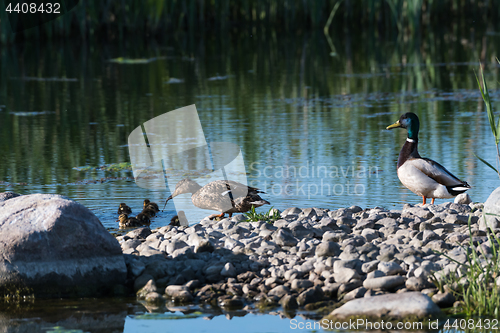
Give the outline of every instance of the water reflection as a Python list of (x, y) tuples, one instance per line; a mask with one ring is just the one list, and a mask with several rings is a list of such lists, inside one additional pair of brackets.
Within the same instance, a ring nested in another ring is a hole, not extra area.
[[(420, 151), (423, 156), (435, 159), (460, 178), (474, 186), (469, 192), (474, 201), (484, 201), (497, 184), (491, 180), (497, 177), (474, 157), (473, 152), (494, 163), (493, 140), (477, 87), (473, 70), (485, 47), (496, 48), (497, 39), (488, 36), (485, 43), (472, 35), (461, 39), (453, 34), (430, 34), (425, 39), (401, 43), (380, 40), (376, 42), (346, 33), (346, 36), (331, 36), (337, 53), (334, 58), (324, 35), (282, 36), (273, 35), (228, 36), (232, 43), (213, 40), (192, 44), (173, 39), (154, 44), (94, 45), (88, 48), (73, 44), (38, 46), (28, 45), (3, 48), (0, 53), (0, 147), (4, 157), (0, 161), (0, 191), (13, 190), (24, 194), (41, 192), (67, 195), (93, 209), (106, 227), (116, 227), (116, 209), (120, 202), (126, 202), (136, 212), (140, 211), (144, 198), (163, 203), (168, 195), (162, 191), (142, 189), (134, 184), (131, 171), (77, 171), (73, 167), (129, 162), (127, 139), (131, 131), (141, 124), (168, 111), (195, 103), (208, 142), (233, 142), (241, 148), (250, 183), (268, 192), (266, 199), (276, 208), (317, 206), (333, 209), (349, 206), (400, 208), (403, 203), (418, 203), (420, 199), (401, 185), (396, 175), (395, 164), (406, 134), (388, 132), (384, 128), (408, 110), (417, 113), (421, 121)], [(488, 65), (486, 72), (493, 99), (497, 103), (498, 66)], [(175, 211), (171, 204), (153, 222), (152, 227), (168, 224)], [(109, 62), (120, 57), (131, 59), (156, 59), (148, 62)], [(280, 168), (298, 171), (294, 173), (280, 173)]]

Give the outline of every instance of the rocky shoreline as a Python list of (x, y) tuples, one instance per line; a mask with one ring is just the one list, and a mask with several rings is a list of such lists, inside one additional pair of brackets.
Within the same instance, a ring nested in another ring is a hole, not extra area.
[[(303, 309), (308, 311), (326, 307), (330, 310), (348, 301), (361, 298), (368, 304), (368, 297), (387, 297), (395, 309), (408, 304), (407, 296), (424, 295), (428, 301), (412, 313), (421, 316), (434, 316), (440, 313), (438, 307), (452, 307), (457, 300), (447, 289), (439, 291), (431, 280), (452, 271), (463, 275), (463, 269), (454, 261), (466, 262), (466, 252), (460, 245), (468, 245), (470, 240), (468, 222), (470, 217), (473, 242), (487, 252), (491, 250), (484, 223), (480, 224), (483, 203), (459, 204), (448, 202), (440, 205), (413, 206), (408, 204), (400, 211), (381, 208), (363, 209), (356, 206), (334, 210), (315, 208), (289, 208), (281, 213), (281, 219), (273, 222), (247, 222), (242, 214), (216, 222), (205, 219), (198, 224), (188, 227), (167, 226), (155, 229), (139, 228), (117, 238), (123, 251), (127, 268), (127, 285), (134, 288), (138, 298), (157, 305), (168, 301), (177, 304), (201, 303), (226, 309), (267, 310), (280, 306), (285, 311)], [(332, 313), (344, 316), (364, 314), (359, 305), (355, 313), (338, 309)], [(436, 252), (446, 253), (451, 260)], [(389, 311), (381, 306), (379, 311)], [(391, 300), (391, 295), (398, 296)]]
[[(218, 221), (206, 219), (192, 226), (165, 226), (152, 230), (148, 227), (134, 229), (123, 235), (113, 237), (86, 207), (68, 198), (50, 194), (19, 195), (11, 192), (0, 193), (0, 248), (4, 257), (0, 262), (0, 299), (20, 301), (32, 296), (42, 298), (116, 296), (134, 295), (148, 307), (157, 308), (184, 305), (231, 312), (278, 311), (291, 316), (299, 310), (334, 320), (350, 317), (399, 318), (435, 318), (443, 315), (440, 309), (462, 305), (452, 291), (468, 283), (466, 272), (467, 251), (474, 251), (484, 265), (498, 246), (488, 233), (500, 234), (500, 197), (500, 188), (495, 190), (485, 203), (445, 203), (438, 205), (404, 205), (403, 210), (389, 210), (379, 207), (365, 209), (355, 206), (333, 210), (318, 208), (290, 208), (270, 215), (281, 217), (273, 221), (250, 222), (241, 214)], [(440, 280), (449, 273), (459, 275), (449, 287)]]

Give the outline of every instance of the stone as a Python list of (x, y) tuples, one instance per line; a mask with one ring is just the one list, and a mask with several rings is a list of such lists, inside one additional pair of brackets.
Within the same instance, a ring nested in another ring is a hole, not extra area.
[(295, 290), (300, 290), (307, 289), (313, 286), (314, 284), (311, 280), (305, 279), (294, 279), (291, 284), (291, 288)]
[(328, 241), (327, 242), (323, 242), (321, 243), (316, 247), (315, 254), (318, 257), (329, 257), (336, 256), (340, 255), (341, 251), (340, 247), (336, 242)]
[(297, 240), (289, 231), (284, 231), (288, 229), (282, 229), (281, 228), (277, 232), (273, 233), (273, 240), (277, 245), (284, 246), (293, 246), (297, 245), (298, 241)]
[(299, 307), (296, 296), (292, 295), (285, 295), (280, 301), (280, 303), (284, 310), (294, 310), (298, 308)]
[(449, 292), (445, 292), (443, 293), (438, 293), (433, 295), (432, 297), (432, 301), (438, 306), (441, 308), (445, 308), (452, 307), (454, 303), (456, 300), (454, 296)]
[(318, 302), (322, 300), (324, 296), (324, 294), (321, 288), (322, 287), (317, 286), (308, 289), (299, 294), (297, 301), (300, 306), (303, 306), (307, 304), (314, 303)]
[(356, 270), (351, 268), (347, 268), (343, 268), (338, 270), (335, 270), (333, 275), (335, 280), (335, 282), (342, 283), (347, 283), (351, 281), (356, 279), (360, 279), (360, 276)]
[(177, 304), (184, 304), (192, 302), (193, 298), (192, 294), (190, 292), (189, 288), (185, 286), (175, 285), (171, 285), (166, 287), (165, 293), (167, 297)]
[(360, 298), (364, 297), (364, 296), (367, 291), (367, 289), (363, 287), (359, 287), (345, 294), (342, 300), (347, 302), (353, 299)]
[[(134, 291), (137, 292), (145, 286), (146, 286), (149, 281), (152, 280), (154, 284), (154, 277), (150, 274), (145, 273), (141, 275), (134, 280)], [(157, 290), (152, 290), (155, 291)]]
[(455, 204), (459, 204), (466, 205), (470, 204), (472, 201), (468, 193), (462, 193), (455, 197), (454, 202)]
[(126, 237), (130, 238), (134, 238), (145, 239), (150, 235), (152, 234), (152, 233), (149, 227), (142, 227), (131, 231), (126, 234)]
[(220, 276), (221, 275), (225, 277), (236, 277), (236, 271), (232, 263), (228, 262), (229, 263), (226, 263), (220, 272)]
[(210, 253), (214, 251), (215, 249), (214, 245), (213, 244), (210, 240), (201, 240), (197, 246), (196, 246), (194, 251), (195, 253), (210, 252)]
[(374, 278), (370, 279), (366, 279), (363, 283), (363, 286), (367, 289), (385, 289), (390, 290), (395, 289), (395, 288), (405, 284), (405, 278), (401, 276), (397, 275), (395, 276), (387, 276)]
[(150, 304), (156, 304), (156, 305), (160, 304), (164, 302), (162, 295), (157, 292), (149, 292), (144, 298), (145, 301)]
[[(481, 217), (479, 226), (480, 230), (487, 230), (488, 228), (495, 229), (500, 228), (500, 186), (492, 192), (484, 204), (483, 217)], [(492, 213), (494, 215), (488, 215)]]
[(394, 275), (398, 274), (403, 273), (403, 269), (400, 265), (393, 261), (388, 261), (390, 262), (380, 262), (378, 265), (378, 270), (382, 271), (386, 275)]
[(50, 194), (34, 194), (15, 197), (0, 202), (0, 251), (2, 255), (0, 262), (0, 294), (26, 293), (41, 297), (92, 297), (110, 293), (116, 285), (125, 283), (127, 269), (120, 245), (116, 239), (104, 228), (96, 216), (84, 206), (63, 196)]
[(420, 291), (424, 289), (433, 287), (434, 285), (426, 279), (422, 277), (416, 278), (418, 277), (412, 277), (408, 278), (405, 284), (406, 288), (411, 291)]
[(148, 294), (155, 292), (155, 293), (158, 291), (154, 280), (152, 279), (150, 279), (141, 289), (137, 291), (136, 295), (138, 299), (145, 299)]
[(398, 294), (389, 294), (358, 299), (351, 300), (342, 306), (334, 310), (330, 315), (337, 318), (345, 318), (353, 316), (371, 317), (375, 317), (379, 318), (383, 317), (402, 318), (409, 316), (420, 318), (428, 317), (440, 317), (442, 313), (438, 306), (427, 296), (419, 292), (407, 292)]
[(366, 279), (371, 279), (380, 277), (387, 276), (386, 273), (383, 272), (379, 270), (375, 270), (367, 274)]
[(284, 296), (290, 293), (290, 289), (288, 287), (281, 285), (279, 285), (269, 291), (268, 294), (270, 296), (276, 296), (280, 298), (280, 299)]

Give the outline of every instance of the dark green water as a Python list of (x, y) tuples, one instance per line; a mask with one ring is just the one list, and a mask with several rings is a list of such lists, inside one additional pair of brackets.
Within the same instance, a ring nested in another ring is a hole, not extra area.
[[(180, 107), (196, 104), (207, 140), (231, 142), (241, 146), (249, 182), (267, 191), (265, 197), (276, 208), (317, 206), (332, 209), (349, 206), (401, 208), (404, 203), (418, 204), (421, 199), (401, 185), (396, 175), (396, 161), (406, 134), (402, 131), (386, 131), (385, 127), (408, 111), (416, 112), (421, 119), (420, 153), (436, 160), (474, 187), (469, 192), (474, 201), (484, 201), (499, 182), (497, 176), (474, 157), (475, 153), (495, 163), (493, 139), (474, 76), (484, 46), (487, 63), (486, 74), (495, 108), (499, 108), (498, 69), (494, 62), (499, 46), (498, 34), (482, 35), (459, 36), (454, 33), (427, 34), (421, 41), (383, 41), (345, 34), (332, 37), (334, 50), (323, 35), (281, 36), (271, 32), (260, 34), (254, 32), (235, 36), (222, 36), (210, 40), (176, 39), (155, 43), (133, 38), (120, 45), (84, 44), (80, 42), (39, 45), (34, 44), (3, 47), (0, 52), (0, 191), (10, 190), (20, 193), (59, 193), (78, 201), (93, 210), (107, 228), (116, 227), (116, 209), (120, 202), (127, 202), (137, 213), (145, 197), (160, 203), (169, 193), (143, 189), (135, 185), (130, 171), (78, 171), (75, 167), (93, 167), (129, 161), (127, 139), (130, 132), (145, 121)], [(115, 312), (114, 301), (102, 304), (102, 312), (89, 327), (62, 326), (96, 332), (115, 327), (117, 332), (154, 331), (158, 325), (171, 325), (167, 318), (139, 316), (148, 309), (131, 301), (124, 301)], [(30, 330), (35, 317), (40, 319), (43, 331), (50, 331), (59, 320), (46, 313), (30, 315), (28, 311), (9, 308), (5, 318), (9, 332)], [(273, 315), (256, 318), (263, 331), (289, 331), (289, 321)], [(249, 317), (227, 320), (220, 313), (215, 317), (217, 329), (233, 331), (257, 320)], [(154, 220), (152, 227), (166, 225), (175, 212), (172, 204)], [(118, 57), (153, 60), (140, 64), (113, 63), (108, 60)], [(190, 325), (213, 330), (199, 317), (189, 321)], [(54, 304), (52, 313), (68, 306), (64, 304)], [(174, 332), (188, 324), (172, 324)]]
[[(116, 208), (120, 202), (127, 202), (137, 213), (145, 197), (161, 202), (169, 195), (164, 191), (143, 189), (134, 184), (131, 171), (78, 171), (73, 168), (86, 166), (97, 167), (107, 164), (129, 162), (127, 139), (132, 130), (151, 118), (190, 104), (196, 104), (207, 141), (233, 142), (241, 148), (249, 182), (267, 191), (266, 199), (276, 208), (316, 206), (333, 209), (349, 206), (400, 208), (405, 202), (417, 204), (421, 199), (402, 186), (397, 178), (395, 164), (406, 134), (402, 130), (386, 131), (385, 127), (407, 111), (417, 112), (421, 119), (420, 151), (423, 156), (435, 159), (474, 187), (469, 192), (474, 201), (484, 201), (499, 182), (495, 175), (474, 157), (474, 152), (495, 164), (495, 155), (493, 141), (474, 75), (482, 49), (486, 46), (487, 77), (496, 108), (498, 68), (493, 61), (500, 41), (495, 33), (485, 36), (485, 44), (475, 35), (461, 37), (443, 32), (419, 41), (376, 41), (360, 36), (332, 36), (333, 43), (331, 47), (324, 35), (280, 36), (274, 33), (225, 36), (208, 40), (181, 39), (147, 43), (141, 40), (129, 40), (121, 45), (103, 45), (98, 43), (28, 44), (3, 48), (0, 53), (0, 147), (3, 154), (0, 164), (0, 191), (10, 190), (25, 194), (38, 192), (64, 194), (91, 208), (107, 228), (116, 226)], [(165, 225), (176, 212), (170, 203), (167, 211), (155, 219), (153, 226)], [(119, 57), (150, 60), (140, 64), (115, 63), (108, 61)], [(110, 176), (103, 182), (87, 182)], [(201, 217), (211, 212), (203, 211)]]

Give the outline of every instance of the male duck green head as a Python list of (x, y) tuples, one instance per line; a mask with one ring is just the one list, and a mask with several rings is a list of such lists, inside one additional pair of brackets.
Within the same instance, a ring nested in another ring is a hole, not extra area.
[(440, 164), (432, 160), (420, 156), (418, 152), (418, 134), (420, 126), (418, 116), (414, 113), (409, 112), (402, 115), (397, 122), (387, 127), (388, 130), (394, 128), (403, 128), (408, 130), (408, 136), (399, 155), (397, 167), (398, 179), (409, 189), (416, 194), (423, 197), (423, 204), (426, 204), (426, 198), (432, 198), (433, 205), (435, 198), (451, 198), (466, 191), (472, 187), (466, 182), (462, 181), (452, 174)]
[(408, 133), (408, 138), (412, 140), (418, 140), (418, 134), (420, 126), (419, 120), (417, 115), (415, 113), (409, 112), (404, 114), (403, 114), (397, 122), (393, 124), (388, 126), (387, 129), (398, 128), (402, 128), (407, 129)]

